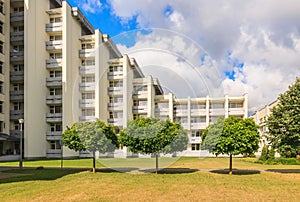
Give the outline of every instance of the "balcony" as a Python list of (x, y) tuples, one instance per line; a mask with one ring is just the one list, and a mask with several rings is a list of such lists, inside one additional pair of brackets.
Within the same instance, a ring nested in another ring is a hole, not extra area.
[(20, 130), (10, 130), (9, 132), (10, 136), (20, 138)]
[(109, 124), (112, 124), (114, 126), (122, 126), (123, 124), (123, 119), (121, 118), (112, 118), (107, 120)]
[(22, 118), (24, 118), (24, 111), (22, 110), (10, 110), (10, 120), (18, 120)]
[(11, 71), (10, 74), (10, 80), (11, 82), (16, 81), (24, 81), (24, 71), (16, 71), (18, 72), (14, 71)]
[(135, 91), (137, 92), (133, 92), (133, 96), (131, 96), (135, 99), (141, 99), (149, 97), (148, 96), (148, 92), (146, 91)]
[(62, 86), (62, 77), (47, 77), (46, 80), (46, 85), (47, 87), (51, 87)]
[(18, 91), (10, 91), (10, 100), (14, 101), (23, 100), (24, 100), (24, 91), (22, 90)]
[(123, 95), (123, 87), (108, 87), (108, 94), (111, 95)]
[(47, 149), (46, 152), (46, 157), (49, 158), (61, 158), (62, 150), (60, 149)]
[(116, 71), (114, 72), (108, 72), (107, 74), (108, 76), (108, 80), (123, 79), (123, 71)]
[(46, 134), (46, 140), (61, 140), (62, 135), (62, 131), (47, 131)]
[(10, 52), (10, 61), (13, 62), (17, 62), (24, 61), (24, 51), (19, 51), (17, 52)]
[(169, 109), (167, 108), (155, 108), (155, 115), (158, 116), (168, 116), (169, 114)]
[(122, 111), (123, 109), (123, 103), (121, 102), (119, 103), (108, 103), (108, 110), (111, 111)]
[(96, 117), (95, 119), (95, 116), (80, 116), (79, 119), (79, 121), (95, 121)]
[(62, 95), (50, 95), (46, 97), (46, 104), (52, 104), (50, 105), (57, 104), (62, 104)]
[(191, 115), (194, 116), (205, 116), (206, 114), (206, 109), (191, 109)]
[(10, 41), (13, 42), (17, 42), (24, 41), (24, 31), (20, 31), (22, 32), (11, 32), (10, 35)]
[(202, 123), (191, 123), (191, 129), (193, 130), (206, 129), (207, 126), (205, 122), (200, 122)]
[(93, 99), (82, 99), (84, 100), (80, 100), (79, 103), (80, 108), (94, 108), (95, 106), (95, 100)]
[(183, 109), (181, 110), (177, 110), (174, 112), (175, 116), (187, 116), (188, 114), (188, 113), (187, 109)]
[(91, 75), (95, 74), (95, 66), (80, 66), (80, 67), (79, 71), (81, 75)]
[(217, 109), (210, 109), (210, 115), (213, 116), (224, 116), (225, 114), (225, 109), (221, 108)]
[(244, 115), (244, 108), (229, 108), (229, 116), (233, 116)]
[(52, 33), (50, 32), (62, 32), (62, 22), (57, 22), (55, 23), (50, 23), (46, 24), (46, 32)]
[(79, 90), (82, 91), (95, 91), (95, 82), (88, 82), (86, 83), (80, 83), (79, 86)]
[(10, 2), (11, 4), (16, 3), (24, 3), (24, 0), (10, 0)]
[(147, 106), (133, 106), (132, 111), (133, 109), (133, 113), (137, 113), (142, 114), (147, 113)]
[(58, 40), (56, 41), (47, 41), (46, 44), (46, 50), (61, 50), (63, 45), (62, 40)]
[(62, 122), (62, 113), (47, 113), (46, 116), (46, 121), (49, 122), (53, 123), (58, 122)]
[(47, 59), (46, 62), (46, 68), (51, 69), (63, 68), (62, 67), (62, 59)]
[(201, 142), (201, 137), (193, 137), (189, 136), (189, 143), (201, 143), (202, 141)]
[(91, 58), (95, 57), (95, 49), (85, 49), (83, 50), (79, 50), (79, 57), (82, 58)]
[(24, 12), (17, 12), (15, 13), (11, 13), (10, 16), (10, 22), (20, 22), (24, 21)]

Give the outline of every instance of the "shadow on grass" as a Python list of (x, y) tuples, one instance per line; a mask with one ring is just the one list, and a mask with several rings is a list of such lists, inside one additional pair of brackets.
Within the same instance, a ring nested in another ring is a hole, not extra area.
[[(97, 168), (96, 170), (97, 174), (98, 172), (103, 173), (127, 173), (140, 169), (138, 168)], [(88, 170), (92, 171), (91, 169)]]
[(21, 182), (25, 181), (46, 180), (55, 180), (70, 174), (78, 173), (83, 171), (83, 169), (55, 169), (49, 168), (51, 169), (38, 168), (40, 169), (32, 168), (21, 169), (23, 170), (15, 169), (10, 169), (0, 172), (0, 174), (6, 175), (9, 177), (0, 178), (0, 184), (4, 183)]
[[(198, 169), (182, 168), (163, 168), (165, 169), (160, 169), (158, 172), (158, 174), (178, 174), (193, 173), (199, 171)], [(150, 173), (154, 173), (157, 171), (154, 169), (143, 169), (141, 170), (139, 171), (141, 172)]]
[[(262, 172), (258, 170), (247, 170), (233, 169), (232, 174), (235, 175), (248, 175), (259, 174)], [(220, 169), (216, 170), (210, 170), (210, 172), (220, 174), (227, 174), (228, 176), (229, 172), (229, 169)]]
[(300, 174), (300, 169), (268, 169), (265, 171), (269, 172), (284, 173), (295, 174), (296, 173)]

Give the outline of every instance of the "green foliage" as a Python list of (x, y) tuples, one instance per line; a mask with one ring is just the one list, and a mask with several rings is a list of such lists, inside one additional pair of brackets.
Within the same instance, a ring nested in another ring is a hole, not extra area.
[(264, 161), (260, 160), (260, 158), (257, 162), (256, 160), (255, 163), (263, 164), (272, 165), (300, 165), (300, 160), (295, 158), (273, 158), (275, 159), (271, 159)]
[(262, 161), (266, 161), (268, 158), (268, 147), (266, 146), (265, 145), (262, 149), (261, 155), (259, 159), (260, 160)]
[(85, 150), (93, 152), (98, 151), (101, 153), (110, 152), (114, 151), (118, 144), (118, 140), (113, 127), (98, 120), (94, 122), (78, 122), (73, 124), (71, 128), (67, 127), (67, 130), (63, 132), (62, 138), (63, 144), (69, 148), (76, 151), (85, 151)]
[(182, 127), (179, 123), (173, 123), (168, 120), (164, 121), (157, 118), (147, 118), (139, 117), (139, 118), (128, 122), (127, 128), (121, 131), (120, 134), (119, 140), (121, 144), (128, 147), (130, 151), (138, 153), (138, 152), (147, 154), (156, 153), (162, 150), (163, 152), (167, 153), (185, 150), (188, 140), (186, 133)]
[(279, 104), (272, 109), (272, 113), (267, 122), (269, 130), (268, 138), (274, 148), (279, 152), (282, 157), (296, 157), (297, 154), (300, 154), (300, 124), (299, 126), (300, 120), (300, 78), (297, 78), (295, 83), (289, 87), (289, 89), (284, 93), (280, 95), (279, 100)]
[(225, 119), (219, 119), (213, 124), (208, 127), (203, 133), (202, 138), (202, 142), (203, 148), (207, 149), (211, 152), (217, 155), (221, 154), (236, 155), (241, 154), (250, 155), (258, 149), (259, 138), (258, 127), (251, 118), (244, 119), (235, 117), (230, 117)]

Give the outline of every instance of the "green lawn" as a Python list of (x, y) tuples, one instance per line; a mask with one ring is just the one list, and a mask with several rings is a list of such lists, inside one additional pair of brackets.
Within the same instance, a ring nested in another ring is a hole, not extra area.
[[(164, 171), (157, 175), (145, 171), (125, 173), (100, 169), (94, 174), (88, 171), (83, 171), (75, 169), (56, 169), (52, 168), (36, 169), (30, 169), (2, 171), (3, 175), (7, 174), (12, 175), (8, 178), (0, 179), (0, 185), (1, 201), (112, 201), (299, 201), (300, 195), (300, 165), (265, 165), (252, 163), (250, 159), (233, 159), (233, 166), (236, 170), (232, 176), (226, 174), (222, 174), (228, 165), (228, 158), (181, 158)], [(28, 166), (60, 167), (60, 161), (48, 160), (50, 161), (26, 161), (23, 165)], [(91, 163), (91, 159), (83, 159), (79, 160), (65, 160), (63, 164), (69, 167), (90, 167)], [(145, 168), (152, 164), (151, 159), (128, 159), (127, 165), (133, 163), (137, 165), (146, 163)], [(0, 166), (17, 166), (18, 162), (1, 162)], [(120, 165), (126, 165), (123, 161)], [(98, 167), (102, 166), (98, 163)]]

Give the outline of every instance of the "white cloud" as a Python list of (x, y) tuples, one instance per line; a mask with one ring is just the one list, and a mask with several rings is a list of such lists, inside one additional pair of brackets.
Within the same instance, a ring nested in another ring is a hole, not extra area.
[[(210, 61), (217, 65), (222, 78), (225, 91), (231, 94), (241, 94), (245, 92), (249, 92), (249, 101), (250, 109), (254, 110), (271, 102), (276, 99), (278, 95), (286, 90), (288, 85), (295, 81), (296, 76), (300, 76), (300, 4), (298, 0), (288, 0), (284, 1), (280, 0), (251, 0), (247, 1), (233, 0), (220, 0), (209, 1), (205, 0), (183, 1), (173, 1), (169, 0), (155, 1), (151, 0), (143, 1), (142, 5), (139, 0), (129, 0), (125, 1), (117, 0), (110, 0), (114, 14), (118, 16), (125, 21), (131, 19), (135, 15), (140, 28), (148, 27), (153, 28), (157, 27), (171, 30), (187, 36), (201, 45), (212, 58)], [(181, 41), (175, 40), (173, 47), (175, 53), (177, 48), (186, 50), (182, 52), (183, 56), (192, 55), (194, 50), (190, 47), (184, 47)], [(228, 52), (230, 52), (230, 58), (245, 63), (244, 68), (238, 68), (228, 63)], [(236, 73), (234, 82), (225, 76), (225, 71), (233, 71)], [(138, 41), (135, 47), (139, 47), (142, 43), (146, 46), (151, 47), (152, 43), (145, 41)], [(167, 8), (171, 8), (167, 16), (165, 12)], [(194, 59), (200, 59), (196, 57), (191, 59), (195, 64)], [(161, 47), (166, 46), (166, 44), (161, 43)], [(143, 60), (140, 55), (139, 61)], [(155, 40), (160, 40), (157, 36)], [(171, 63), (170, 66), (176, 66)]]
[(80, 0), (82, 1), (77, 1), (77, 3), (85, 12), (92, 13), (96, 13), (101, 11), (102, 5), (100, 1), (101, 0)]

